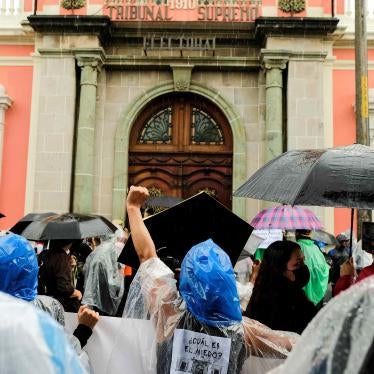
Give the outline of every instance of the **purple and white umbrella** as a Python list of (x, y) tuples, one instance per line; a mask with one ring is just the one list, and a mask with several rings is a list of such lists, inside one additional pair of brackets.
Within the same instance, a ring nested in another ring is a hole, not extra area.
[(319, 230), (323, 228), (322, 224), (313, 212), (300, 206), (282, 205), (279, 206), (268, 208), (261, 211), (256, 215), (250, 223), (255, 229), (272, 229), (293, 230), (298, 229), (315, 230)]

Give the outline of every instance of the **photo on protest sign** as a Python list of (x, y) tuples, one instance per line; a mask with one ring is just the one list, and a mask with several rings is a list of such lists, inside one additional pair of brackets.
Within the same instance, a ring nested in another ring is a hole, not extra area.
[(187, 373), (196, 374), (227, 374), (228, 369), (231, 345), (231, 340), (228, 338), (212, 336), (196, 332), (180, 329), (176, 329), (174, 335), (171, 369), (169, 374), (183, 374)]

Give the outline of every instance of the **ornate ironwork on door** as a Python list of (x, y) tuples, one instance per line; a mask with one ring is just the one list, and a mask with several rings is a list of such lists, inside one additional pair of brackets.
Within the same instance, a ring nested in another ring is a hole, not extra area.
[(220, 145), (224, 144), (224, 138), (220, 126), (215, 122), (213, 118), (206, 113), (201, 110), (197, 108), (193, 108), (192, 112), (191, 135), (191, 144), (215, 144)]
[(171, 119), (171, 109), (172, 108), (168, 107), (153, 115), (145, 125), (140, 134), (139, 133), (138, 143), (143, 144), (170, 144), (172, 137), (171, 126), (172, 128)]

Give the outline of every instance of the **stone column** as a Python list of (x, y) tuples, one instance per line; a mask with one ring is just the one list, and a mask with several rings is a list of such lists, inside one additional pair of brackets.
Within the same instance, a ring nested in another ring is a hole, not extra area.
[(7, 109), (11, 106), (12, 102), (12, 101), (9, 96), (5, 94), (5, 89), (1, 84), (0, 86), (0, 181), (1, 183), (2, 165), (3, 143), (4, 132), (5, 120), (5, 113)]
[(282, 70), (286, 68), (287, 60), (283, 58), (269, 57), (263, 57), (263, 67), (266, 71), (266, 107), (265, 130), (265, 162), (269, 161), (281, 154), (283, 151), (283, 113), (282, 109), (283, 105), (283, 87)]
[(93, 196), (95, 135), (96, 105), (97, 85), (98, 72), (101, 64), (101, 59), (97, 56), (81, 56), (77, 55), (78, 65), (81, 69), (79, 110), (77, 127), (76, 132), (76, 148), (75, 157), (74, 180), (73, 209), (75, 213), (89, 214), (92, 213)]

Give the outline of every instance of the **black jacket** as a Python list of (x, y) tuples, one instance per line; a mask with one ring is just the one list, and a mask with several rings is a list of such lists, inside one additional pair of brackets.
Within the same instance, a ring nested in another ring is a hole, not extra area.
[(250, 318), (257, 320), (262, 323), (275, 330), (291, 331), (301, 334), (304, 329), (313, 318), (317, 312), (317, 308), (306, 296), (304, 292), (296, 282), (292, 282), (280, 274), (267, 285), (268, 289), (264, 288), (260, 289), (255, 287), (249, 303), (247, 309), (244, 314)]
[(74, 288), (72, 280), (72, 270), (69, 261), (69, 255), (61, 248), (49, 249), (45, 257), (45, 274), (44, 274), (47, 291), (47, 295), (54, 297), (63, 305), (65, 311), (70, 312), (77, 312), (80, 304), (76, 298), (70, 298), (74, 291)]

